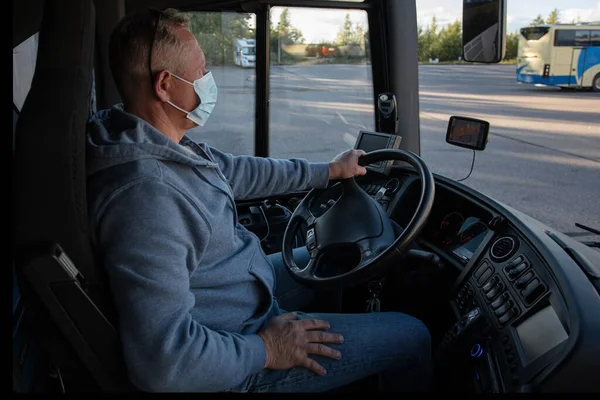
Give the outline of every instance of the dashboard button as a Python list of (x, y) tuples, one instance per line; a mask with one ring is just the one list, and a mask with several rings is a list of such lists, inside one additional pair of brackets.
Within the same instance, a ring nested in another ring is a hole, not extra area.
[(501, 340), (503, 345), (507, 345), (508, 344), (510, 340), (508, 336), (506, 335), (504, 335)]
[(492, 289), (494, 285), (497, 281), (497, 277), (495, 277), (490, 280), (482, 287), (483, 291), (487, 293), (488, 292)]
[(516, 280), (515, 284), (517, 288), (521, 289), (525, 287), (526, 283), (534, 276), (532, 271), (529, 271)]
[(499, 283), (487, 293), (486, 292), (486, 296), (488, 300), (491, 300), (499, 294), (504, 289), (504, 285), (501, 283)]
[(509, 370), (512, 372), (515, 372), (516, 371), (518, 367), (516, 363), (511, 363), (509, 366)]
[(508, 354), (507, 356), (507, 360), (509, 363), (513, 363), (515, 359), (513, 354)]
[(529, 282), (523, 291), (521, 292), (524, 297), (528, 297), (540, 284), (540, 283), (539, 279), (535, 278)]
[(501, 306), (510, 298), (508, 294), (508, 293), (505, 292), (491, 303), (492, 308), (495, 309), (496, 309)]
[(545, 286), (541, 282), (537, 282), (533, 287), (530, 287), (534, 281), (537, 281), (537, 278), (534, 278), (526, 287), (523, 291), (522, 293), (528, 303), (532, 303), (533, 302), (545, 291)]
[(509, 277), (512, 279), (516, 278), (519, 274), (523, 272), (528, 267), (528, 263), (524, 262), (523, 262), (513, 269), (511, 269), (508, 273)]
[(524, 257), (523, 256), (519, 256), (516, 258), (508, 264), (507, 265), (505, 268), (507, 271), (515, 267), (524, 261)]
[(503, 315), (499, 318), (499, 322), (502, 324), (506, 324), (511, 318), (515, 316), (517, 312), (515, 308), (508, 310), (504, 315)]
[(475, 270), (474, 277), (477, 279), (481, 278), (480, 277), (489, 265), (488, 263), (484, 261), (476, 271)]
[(490, 268), (488, 267), (482, 274), (478, 279), (478, 282), (480, 285), (484, 283), (492, 274), (492, 268)]
[(512, 301), (508, 300), (508, 301), (504, 303), (501, 307), (495, 310), (495, 312), (496, 316), (500, 317), (510, 309), (512, 305)]

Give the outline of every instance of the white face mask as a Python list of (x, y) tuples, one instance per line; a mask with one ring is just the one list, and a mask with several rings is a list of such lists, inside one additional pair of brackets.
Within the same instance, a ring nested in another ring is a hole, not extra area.
[(204, 126), (216, 104), (217, 98), (217, 87), (211, 72), (207, 72), (206, 74), (192, 83), (174, 74), (171, 75), (193, 86), (196, 93), (200, 100), (200, 104), (193, 110), (189, 112), (177, 106), (169, 101), (166, 102), (177, 109), (187, 114), (186, 117), (200, 126)]

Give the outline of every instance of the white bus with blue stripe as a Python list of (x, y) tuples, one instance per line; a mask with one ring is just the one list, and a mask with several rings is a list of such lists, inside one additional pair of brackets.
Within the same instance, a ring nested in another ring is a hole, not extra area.
[(600, 23), (584, 23), (580, 24), (566, 24), (544, 25), (520, 29), (517, 64), (517, 81), (522, 83), (539, 84), (566, 88), (585, 89), (590, 88), (596, 91), (600, 91)]

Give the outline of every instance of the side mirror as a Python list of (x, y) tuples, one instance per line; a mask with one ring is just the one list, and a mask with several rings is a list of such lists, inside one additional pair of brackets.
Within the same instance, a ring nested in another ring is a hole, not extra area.
[(446, 142), (453, 145), (465, 148), (482, 151), (486, 147), (488, 139), (489, 128), (490, 124), (486, 121), (465, 117), (451, 116), (449, 122), (446, 138)]
[(506, 23), (507, 19), (506, 8), (506, 0), (463, 0), (463, 56), (464, 60), (469, 62), (490, 63), (499, 63), (504, 58), (506, 50)]

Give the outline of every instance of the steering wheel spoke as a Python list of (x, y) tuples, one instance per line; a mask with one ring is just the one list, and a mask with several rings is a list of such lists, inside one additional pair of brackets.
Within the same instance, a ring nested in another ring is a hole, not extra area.
[(317, 278), (315, 276), (318, 262), (317, 259), (311, 258), (305, 268), (301, 269), (297, 268), (298, 269), (294, 272), (302, 279), (306, 279), (308, 280)]
[(373, 247), (373, 242), (370, 238), (366, 238), (355, 242), (355, 243), (359, 249), (361, 256), (361, 260), (359, 266), (356, 268), (361, 268), (365, 265), (368, 265), (371, 261), (373, 259), (377, 256), (377, 254)]

